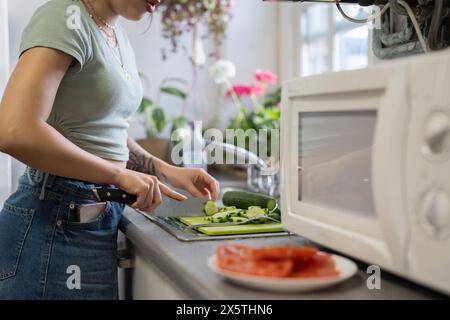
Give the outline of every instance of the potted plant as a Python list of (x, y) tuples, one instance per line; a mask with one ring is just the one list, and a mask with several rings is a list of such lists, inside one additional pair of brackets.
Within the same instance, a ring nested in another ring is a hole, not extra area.
[[(278, 139), (278, 136), (272, 137), (272, 128), (276, 131), (280, 128), (280, 116), (281, 88), (276, 86), (278, 81), (277, 75), (267, 70), (256, 70), (254, 76), (254, 84), (245, 84), (233, 85), (230, 80), (235, 77), (236, 73), (235, 65), (231, 61), (223, 60), (218, 60), (210, 69), (210, 73), (216, 84), (224, 86), (226, 90), (226, 97), (231, 98), (237, 108), (237, 115), (228, 121), (227, 129), (241, 129), (245, 131), (252, 129), (258, 133), (261, 130), (266, 130), (267, 136), (262, 135), (252, 136), (250, 135), (246, 136), (245, 145), (238, 145), (237, 139), (228, 142), (251, 151), (250, 145), (254, 144), (260, 148), (263, 138), (267, 149), (267, 160), (264, 154), (259, 156), (271, 167), (277, 164), (276, 154), (271, 149), (273, 139)], [(234, 166), (222, 166), (215, 170), (227, 170), (228, 174), (244, 176), (243, 170), (247, 170), (246, 166), (232, 165)]]
[[(279, 130), (280, 116), (281, 88), (276, 87), (278, 80), (277, 75), (268, 70), (256, 70), (254, 74), (254, 84), (243, 84), (233, 85), (230, 80), (236, 76), (236, 68), (232, 62), (224, 60), (219, 60), (210, 68), (210, 73), (216, 83), (220, 85), (224, 85), (227, 89), (226, 96), (232, 99), (238, 110), (237, 115), (231, 119), (227, 127), (229, 129), (242, 129), (245, 131), (251, 129), (256, 131), (263, 130), (268, 130), (267, 144), (269, 156), (271, 154), (271, 129)], [(249, 151), (249, 136), (244, 147)], [(244, 105), (243, 100), (247, 99)], [(259, 144), (261, 141), (255, 141)], [(259, 134), (257, 139), (260, 139)]]
[[(163, 29), (163, 37), (170, 41), (170, 52), (174, 53), (178, 51), (180, 38), (185, 34), (193, 34), (192, 63), (195, 65), (199, 64), (199, 51), (202, 51), (202, 47), (198, 28), (200, 23), (205, 23), (208, 33), (202, 38), (211, 37), (214, 41), (215, 51), (211, 53), (211, 56), (217, 56), (217, 50), (220, 46), (225, 36), (226, 29), (231, 17), (231, 10), (234, 4), (234, 0), (165, 0), (160, 6)], [(162, 51), (163, 59), (167, 59), (167, 50), (165, 47)], [(200, 56), (204, 55), (201, 52)]]
[[(146, 132), (146, 138), (137, 141), (142, 147), (153, 155), (165, 161), (170, 161), (169, 157), (170, 151), (170, 139), (164, 135), (165, 131), (168, 126), (169, 122), (167, 118), (166, 113), (160, 105), (160, 100), (163, 95), (168, 95), (180, 99), (184, 105), (188, 95), (182, 90), (176, 86), (172, 85), (167, 85), (167, 83), (172, 82), (185, 83), (185, 80), (174, 78), (168, 78), (163, 80), (160, 87), (155, 101), (147, 97), (144, 97), (138, 110), (138, 113), (144, 115), (144, 124)], [(174, 117), (170, 122), (172, 123), (171, 133), (177, 129), (187, 126), (188, 120), (183, 116)]]

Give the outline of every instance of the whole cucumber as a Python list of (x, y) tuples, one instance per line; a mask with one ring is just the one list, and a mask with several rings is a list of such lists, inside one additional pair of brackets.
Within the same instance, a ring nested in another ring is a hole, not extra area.
[(242, 191), (232, 190), (234, 191), (227, 191), (223, 196), (222, 200), (224, 205), (229, 206), (234, 206), (240, 209), (246, 210), (252, 206), (258, 206), (262, 208), (267, 208), (270, 210), (274, 210), (277, 206), (276, 200), (267, 196), (257, 193)]

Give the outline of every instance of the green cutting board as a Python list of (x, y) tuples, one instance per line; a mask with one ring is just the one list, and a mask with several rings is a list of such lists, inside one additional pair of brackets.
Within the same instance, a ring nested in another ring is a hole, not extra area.
[[(213, 236), (232, 235), (242, 234), (261, 233), (282, 232), (284, 230), (281, 223), (265, 223), (263, 224), (252, 224), (244, 225), (209, 227), (203, 227), (196, 229), (199, 231), (207, 235)], [(183, 223), (189, 226), (194, 225), (211, 223), (204, 218), (206, 217), (183, 217), (178, 219)]]

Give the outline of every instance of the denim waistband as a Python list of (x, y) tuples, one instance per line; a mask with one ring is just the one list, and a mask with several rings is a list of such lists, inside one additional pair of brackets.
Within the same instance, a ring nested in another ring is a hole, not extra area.
[(55, 186), (65, 190), (79, 194), (89, 198), (96, 199), (92, 193), (92, 189), (101, 188), (110, 188), (115, 186), (108, 184), (101, 184), (89, 182), (81, 180), (74, 179), (58, 176), (45, 172), (36, 169), (31, 167), (27, 166), (24, 174), (22, 178), (27, 180), (21, 180), (22, 183), (26, 182), (33, 187), (40, 187), (39, 200), (44, 200), (45, 198), (47, 188), (55, 188)]

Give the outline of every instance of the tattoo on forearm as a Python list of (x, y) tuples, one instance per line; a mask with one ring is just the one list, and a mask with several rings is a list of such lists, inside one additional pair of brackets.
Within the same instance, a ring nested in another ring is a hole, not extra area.
[(163, 181), (167, 180), (166, 179), (165, 175), (158, 170), (155, 165), (155, 157), (145, 153), (140, 150), (140, 147), (136, 142), (132, 141), (128, 145), (130, 153), (129, 154), (129, 159), (127, 163), (127, 169), (152, 175), (156, 176), (159, 180)]

